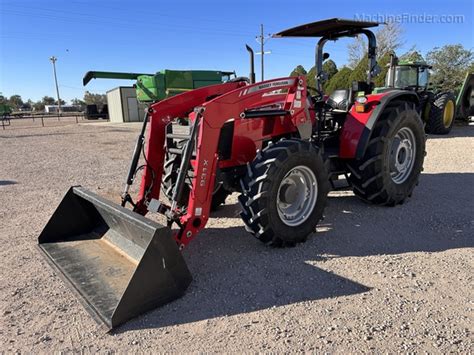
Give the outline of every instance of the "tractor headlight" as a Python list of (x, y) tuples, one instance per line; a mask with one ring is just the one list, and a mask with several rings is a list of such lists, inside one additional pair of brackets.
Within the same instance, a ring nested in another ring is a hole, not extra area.
[(359, 113), (364, 113), (366, 110), (366, 105), (368, 101), (367, 97), (363, 96), (358, 96), (360, 97), (356, 97), (355, 102), (355, 111)]
[(367, 97), (363, 96), (358, 97), (356, 98), (356, 102), (360, 104), (365, 105), (368, 101)]

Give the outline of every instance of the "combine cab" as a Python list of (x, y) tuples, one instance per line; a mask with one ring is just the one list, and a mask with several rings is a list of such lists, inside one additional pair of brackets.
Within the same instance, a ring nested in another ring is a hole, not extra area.
[[(319, 37), (316, 47), (317, 86), (315, 96), (309, 93), (305, 77), (284, 77), (254, 84), (253, 79), (237, 78), (224, 83), (197, 88), (154, 102), (149, 106), (135, 147), (120, 207), (80, 187), (74, 187), (66, 195), (39, 238), (40, 248), (96, 318), (110, 328), (183, 294), (192, 279), (180, 253), (205, 227), (213, 207), (225, 202), (225, 197), (232, 192), (240, 193), (241, 215), (247, 231), (267, 246), (285, 247), (302, 243), (314, 232), (322, 216), (332, 181), (342, 175), (348, 179), (355, 194), (368, 203), (390, 206), (404, 203), (413, 193), (422, 169), (425, 152), (425, 137), (422, 120), (418, 112), (419, 96), (405, 89), (373, 94), (372, 78), (379, 70), (376, 61), (376, 38), (370, 29), (379, 23), (332, 19), (299, 26), (278, 33), (273, 37)], [(368, 79), (337, 91), (328, 96), (321, 90), (326, 75), (322, 70), (323, 60), (329, 56), (322, 51), (326, 41), (362, 34), (368, 38)], [(139, 169), (144, 169), (138, 197), (131, 196), (129, 190)], [(144, 218), (147, 213), (159, 213), (165, 217), (166, 225), (158, 225)], [(141, 153), (145, 155), (144, 166), (137, 166)], [(167, 198), (160, 198), (163, 187)]]

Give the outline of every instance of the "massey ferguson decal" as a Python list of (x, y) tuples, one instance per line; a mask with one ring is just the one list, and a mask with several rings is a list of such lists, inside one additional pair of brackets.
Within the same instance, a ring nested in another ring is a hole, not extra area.
[(242, 96), (270, 88), (279, 87), (289, 86), (294, 84), (295, 80), (296, 79), (286, 79), (284, 80), (276, 81), (260, 84), (247, 89), (243, 90), (239, 96)]

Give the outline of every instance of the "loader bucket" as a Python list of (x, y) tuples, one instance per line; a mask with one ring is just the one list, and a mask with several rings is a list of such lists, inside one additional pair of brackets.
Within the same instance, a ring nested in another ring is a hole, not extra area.
[(171, 230), (140, 215), (108, 201), (80, 187), (71, 187), (39, 237), (39, 246), (49, 261), (58, 271), (96, 321), (105, 324), (108, 330), (142, 313), (180, 297), (185, 291), (192, 279), (186, 264), (171, 234)]

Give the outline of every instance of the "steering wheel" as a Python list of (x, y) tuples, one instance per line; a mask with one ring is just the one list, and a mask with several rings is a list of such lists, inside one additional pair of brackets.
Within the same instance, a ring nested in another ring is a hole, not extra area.
[(307, 86), (307, 89), (309, 89), (313, 90), (316, 94), (317, 95), (309, 95), (313, 100), (317, 101), (322, 99), (323, 95), (321, 91), (316, 88), (311, 86)]

